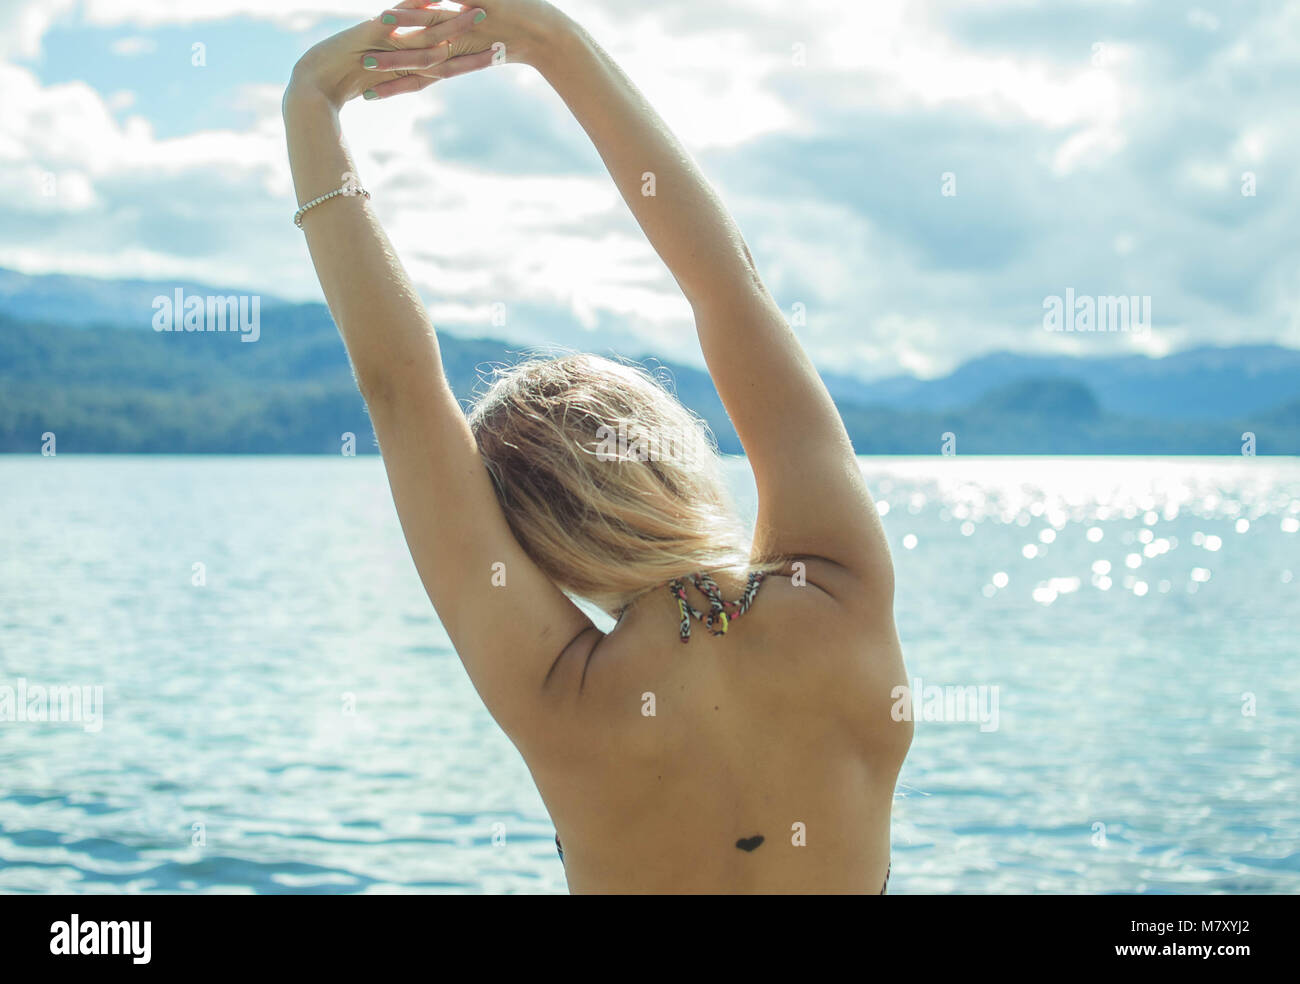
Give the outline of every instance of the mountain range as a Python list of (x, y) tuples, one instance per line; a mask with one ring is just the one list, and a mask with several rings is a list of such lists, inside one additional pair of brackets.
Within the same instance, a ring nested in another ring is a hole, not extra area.
[[(100, 280), (59, 275), (31, 276), (0, 269), (0, 452), (36, 452), (44, 432), (56, 433), (60, 452), (338, 453), (344, 431), (357, 434), (357, 452), (374, 451), (374, 440), (341, 342), (325, 307), (260, 296), (260, 339), (244, 345), (236, 333), (155, 332), (153, 299), (182, 289), (185, 295), (237, 296), (239, 292), (196, 283)], [(1275, 345), (1193, 348), (1158, 359), (1140, 355), (1082, 358), (995, 352), (970, 360), (943, 378), (892, 377), (873, 381), (831, 372), (823, 374), (859, 453), (938, 454), (948, 434), (958, 453), (1240, 454), (1244, 432), (1253, 433), (1259, 454), (1300, 454), (1300, 351)], [(462, 401), (474, 395), (488, 366), (517, 360), (522, 349), (503, 341), (442, 333), (439, 337), (448, 378)], [(711, 381), (697, 368), (659, 360), (651, 353), (622, 353), (664, 367), (679, 397), (710, 424), (724, 453), (742, 450)]]

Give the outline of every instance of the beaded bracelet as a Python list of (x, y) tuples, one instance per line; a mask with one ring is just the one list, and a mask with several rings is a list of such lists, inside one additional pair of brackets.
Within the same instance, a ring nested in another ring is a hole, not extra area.
[(293, 219), (295, 226), (302, 229), (302, 218), (307, 211), (329, 200), (342, 195), (354, 196), (359, 195), (369, 200), (371, 196), (369, 192), (353, 183), (349, 183), (327, 194), (318, 197), (301, 206), (295, 213)]

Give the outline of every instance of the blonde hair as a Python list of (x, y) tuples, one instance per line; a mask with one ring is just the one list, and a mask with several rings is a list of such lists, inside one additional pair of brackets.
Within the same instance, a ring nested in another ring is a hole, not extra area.
[(749, 540), (733, 508), (721, 475), (719, 453), (707, 426), (644, 368), (584, 353), (555, 358), (535, 357), (496, 371), (488, 389), (471, 409), (468, 420), (510, 527), (525, 551), (558, 587), (616, 613), (641, 594), (672, 579), (695, 572), (750, 571)]

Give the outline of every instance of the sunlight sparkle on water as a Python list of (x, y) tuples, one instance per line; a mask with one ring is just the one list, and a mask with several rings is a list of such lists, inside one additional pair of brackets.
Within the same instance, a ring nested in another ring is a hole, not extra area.
[[(990, 565), (969, 588), (992, 600), (1015, 576), (1014, 564), (1034, 563), (1037, 576), (1020, 589), (1041, 605), (1051, 605), (1070, 591), (1071, 579), (1104, 592), (1112, 588), (1115, 569), (1127, 571), (1122, 584), (1132, 599), (1168, 594), (1177, 587), (1192, 593), (1211, 579), (1209, 569), (1180, 560), (1178, 533), (1194, 546), (1215, 554), (1225, 551), (1225, 534), (1252, 535), (1257, 519), (1278, 515), (1282, 533), (1300, 532), (1300, 502), (1292, 488), (1279, 488), (1268, 460), (1192, 459), (1138, 461), (1122, 459), (1033, 459), (949, 458), (889, 460), (892, 502), (883, 494), (877, 504), (882, 517), (902, 506), (911, 516), (958, 520), (961, 537), (974, 537), (983, 523), (994, 524), (987, 541)], [(995, 528), (1033, 528), (1006, 554)], [(1080, 555), (1083, 545), (1111, 543), (1128, 549), (1104, 549), (1103, 557)], [(919, 529), (902, 536), (902, 550), (914, 551), (927, 530)], [(864, 459), (864, 470), (870, 482), (871, 459)], [(1003, 570), (989, 570), (1001, 556)], [(1271, 576), (1291, 583), (1279, 570)]]

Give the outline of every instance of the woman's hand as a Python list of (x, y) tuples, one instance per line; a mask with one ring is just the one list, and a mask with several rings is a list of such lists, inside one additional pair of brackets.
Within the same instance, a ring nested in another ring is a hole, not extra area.
[[(484, 0), (472, 9), (480, 12), (464, 32), (457, 35), (449, 44), (452, 63), (461, 58), (488, 58), (487, 64), (506, 62), (536, 65), (548, 54), (552, 53), (571, 22), (560, 11), (544, 0)], [(368, 52), (374, 60), (373, 70), (411, 72), (436, 78), (445, 78), (462, 72), (448, 70), (452, 65), (429, 65), (425, 51), (390, 51)], [(406, 28), (427, 26), (463, 16), (443, 9), (431, 9), (429, 0), (402, 0), (382, 16), (394, 18), (396, 26)], [(382, 96), (411, 89), (376, 86), (376, 92)]]
[[(466, 46), (455, 52), (448, 42), (457, 42), (473, 27), (476, 17), (481, 21), (486, 15), (482, 8), (472, 6), (460, 12), (423, 10), (398, 12), (392, 11), (333, 36), (309, 49), (295, 65), (289, 91), (319, 93), (335, 109), (360, 95), (368, 99), (421, 89), (439, 79), (485, 67), (492, 63), (491, 51), (468, 55)], [(381, 63), (381, 59), (401, 58), (401, 66)], [(409, 28), (405, 33), (397, 33), (403, 27)], [(408, 30), (415, 25), (422, 30)]]

